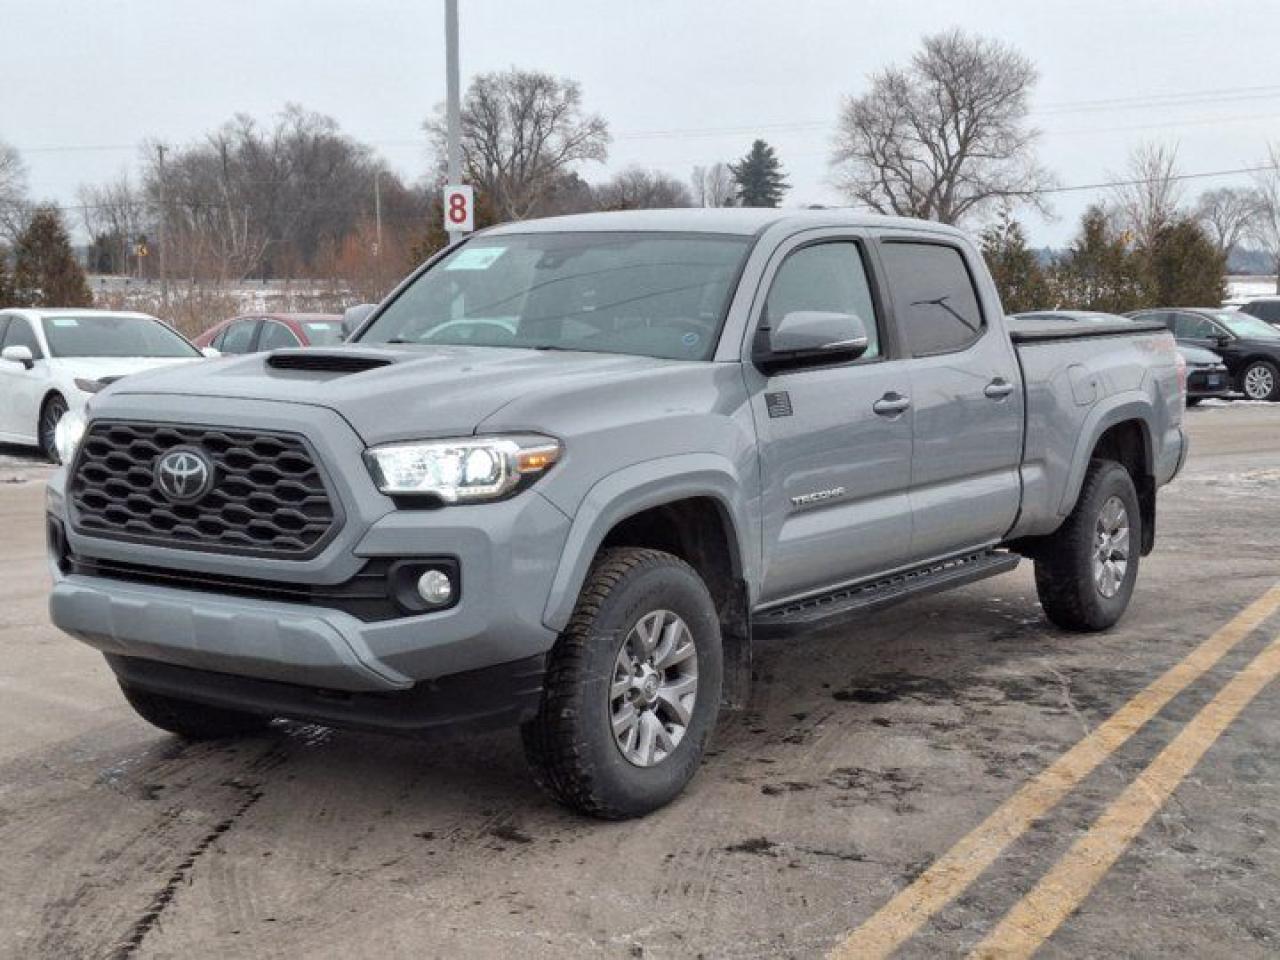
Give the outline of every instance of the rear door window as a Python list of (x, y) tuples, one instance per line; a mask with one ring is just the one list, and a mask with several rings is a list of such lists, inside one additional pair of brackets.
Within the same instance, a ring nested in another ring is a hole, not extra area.
[(963, 350), (976, 341), (983, 333), (984, 321), (976, 288), (963, 256), (957, 248), (937, 243), (889, 241), (882, 244), (881, 251), (898, 325), (913, 356), (927, 356)]

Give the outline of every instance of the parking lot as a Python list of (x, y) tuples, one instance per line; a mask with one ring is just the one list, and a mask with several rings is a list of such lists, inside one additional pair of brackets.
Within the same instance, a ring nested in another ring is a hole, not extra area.
[(610, 825), (580, 819), (552, 803), (530, 783), (515, 734), (422, 743), (282, 724), (267, 736), (234, 744), (186, 746), (142, 722), (125, 704), (99, 655), (56, 632), (47, 619), (42, 517), (44, 467), (0, 450), (0, 883), (0, 955), (21, 958), (504, 956), (722, 957), (936, 955), (1149, 956), (1275, 956), (1280, 947), (1279, 685), (1268, 685), (1266, 646), (1280, 634), (1280, 406), (1209, 404), (1188, 413), (1194, 453), (1182, 476), (1161, 497), (1157, 551), (1145, 561), (1129, 615), (1112, 633), (1075, 637), (1050, 628), (1039, 612), (1029, 563), (1014, 574), (884, 612), (857, 625), (759, 649), (753, 703), (724, 726), (697, 780), (673, 805), (642, 820)]

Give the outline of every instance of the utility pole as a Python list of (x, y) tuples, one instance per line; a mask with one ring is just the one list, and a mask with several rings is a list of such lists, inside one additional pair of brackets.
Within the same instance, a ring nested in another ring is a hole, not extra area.
[(382, 244), (382, 221), (380, 197), (380, 179), (381, 169), (375, 170), (374, 180), (375, 194), (375, 214), (376, 230), (374, 250), (374, 256), (379, 258)]
[(167, 313), (169, 301), (167, 266), (167, 208), (165, 162), (166, 146), (162, 144), (157, 144), (159, 179), (160, 211), (159, 228), (159, 269), (161, 277), (161, 294), (163, 309)]
[[(461, 176), (460, 137), (460, 93), (458, 39), (458, 11), (457, 0), (445, 0), (446, 64), (447, 162), (447, 183), (459, 185)], [(463, 235), (460, 231), (449, 229), (450, 243), (456, 242)]]

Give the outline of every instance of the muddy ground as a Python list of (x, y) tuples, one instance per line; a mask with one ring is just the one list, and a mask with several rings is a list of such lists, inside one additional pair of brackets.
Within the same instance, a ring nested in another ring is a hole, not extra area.
[[(1280, 408), (1238, 404), (1190, 411), (1194, 453), (1187, 470), (1161, 499), (1159, 548), (1145, 561), (1133, 606), (1120, 627), (1105, 636), (1068, 636), (1049, 627), (1039, 613), (1028, 563), (1010, 575), (884, 612), (856, 626), (762, 646), (751, 709), (725, 723), (698, 778), (682, 800), (643, 821), (604, 825), (567, 814), (532, 787), (514, 734), (422, 743), (282, 724), (268, 735), (230, 745), (184, 745), (133, 716), (101, 659), (48, 624), (42, 537), (42, 469), (11, 449), (0, 453), (0, 956), (17, 958), (366, 957), (810, 957), (829, 950), (1026, 781), (1280, 578)], [(1272, 957), (1280, 953), (1280, 685), (1264, 691), (1215, 745), (1084, 904), (1048, 942), (1042, 957)], [(905, 957), (951, 956), (971, 948), (1233, 673), (1280, 631), (1279, 615), (1173, 702), (905, 946)]]

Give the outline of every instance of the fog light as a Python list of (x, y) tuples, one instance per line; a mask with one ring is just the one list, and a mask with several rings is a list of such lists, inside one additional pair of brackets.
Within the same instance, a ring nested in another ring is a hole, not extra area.
[(420, 576), (417, 582), (417, 590), (420, 597), (429, 604), (436, 606), (444, 605), (453, 598), (454, 588), (451, 578), (445, 572), (438, 569), (429, 569)]

